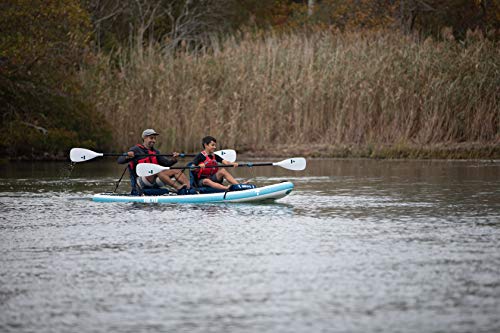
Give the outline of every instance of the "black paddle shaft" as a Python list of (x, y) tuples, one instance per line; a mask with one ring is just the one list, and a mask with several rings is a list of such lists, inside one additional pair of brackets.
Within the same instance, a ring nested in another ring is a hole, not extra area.
[[(137, 154), (133, 156), (136, 157), (155, 156), (162, 156), (171, 157), (174, 155), (172, 154)], [(128, 154), (126, 153), (103, 153), (103, 156), (128, 156)], [(179, 157), (192, 157), (197, 156), (194, 154), (189, 154), (179, 153)]]
[[(238, 167), (245, 167), (264, 166), (272, 166), (273, 164), (272, 162), (268, 162), (256, 163), (248, 162), (250, 163), (238, 163)], [(202, 167), (198, 166), (185, 166), (181, 167), (169, 167), (169, 169), (199, 169)], [(220, 168), (220, 167), (224, 168), (228, 168), (235, 167), (234, 165), (230, 165), (218, 164), (220, 165), (212, 166), (205, 166), (205, 168)]]

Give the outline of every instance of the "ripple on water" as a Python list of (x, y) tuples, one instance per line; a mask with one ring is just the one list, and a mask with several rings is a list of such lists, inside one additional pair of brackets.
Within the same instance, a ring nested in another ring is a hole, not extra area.
[[(327, 331), (442, 332), (499, 331), (498, 310), (500, 306), (499, 203), (498, 180), (464, 172), (464, 182), (440, 176), (445, 173), (440, 165), (436, 175), (411, 170), (400, 176), (386, 163), (382, 167), (375, 163), (353, 175), (350, 167), (326, 176), (324, 171), (313, 177), (257, 176), (251, 180), (262, 185), (292, 179), (295, 185), (293, 193), (274, 204), (157, 205), (122, 203), (104, 204), (90, 201), (92, 194), (112, 190), (115, 179), (109, 176), (62, 180), (52, 179), (0, 179), (0, 330), (8, 332), (101, 331), (137, 332), (163, 331), (216, 332), (292, 332)], [(321, 170), (332, 170), (329, 164)]]

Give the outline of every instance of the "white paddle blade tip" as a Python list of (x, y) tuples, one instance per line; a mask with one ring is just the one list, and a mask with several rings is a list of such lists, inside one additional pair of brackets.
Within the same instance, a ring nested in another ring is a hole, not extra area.
[(306, 159), (301, 157), (294, 157), (296, 158), (292, 158), (285, 160), (284, 160), (276, 164), (278, 165), (289, 170), (300, 171), (305, 169), (306, 167)]
[(235, 150), (228, 149), (230, 150), (226, 150), (216, 151), (215, 154), (221, 157), (221, 158), (230, 162), (234, 162), (236, 161), (236, 157), (237, 155)]
[(103, 154), (101, 153), (97, 153), (93, 151), (87, 149), (81, 148), (72, 148), (70, 151), (70, 159), (71, 161), (76, 163), (80, 162), (84, 162), (92, 159), (99, 156), (103, 156)]
[(139, 163), (136, 168), (136, 174), (140, 177), (145, 177), (154, 175), (162, 171), (170, 169), (167, 167), (163, 167), (159, 165), (150, 163)]

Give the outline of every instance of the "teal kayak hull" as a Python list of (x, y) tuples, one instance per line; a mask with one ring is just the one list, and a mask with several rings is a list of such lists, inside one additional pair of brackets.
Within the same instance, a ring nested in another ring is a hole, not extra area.
[(284, 197), (290, 193), (294, 187), (293, 183), (289, 182), (284, 182), (276, 184), (240, 191), (226, 192), (205, 194), (185, 195), (178, 195), (174, 194), (157, 196), (135, 196), (131, 195), (103, 194), (97, 194), (93, 196), (92, 200), (96, 202), (124, 202), (147, 203), (161, 203), (184, 204), (212, 203), (241, 202), (252, 202), (273, 201)]

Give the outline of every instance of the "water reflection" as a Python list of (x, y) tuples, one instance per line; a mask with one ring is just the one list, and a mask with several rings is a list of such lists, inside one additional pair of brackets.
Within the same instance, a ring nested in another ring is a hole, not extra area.
[[(155, 331), (280, 332), (338, 331), (431, 332), (498, 331), (500, 255), (500, 168), (498, 164), (471, 162), (338, 160), (310, 160), (307, 171), (296, 173), (276, 168), (252, 168), (252, 182), (263, 185), (290, 179), (296, 185), (292, 194), (273, 204), (233, 204), (169, 205), (124, 203), (108, 204), (91, 202), (93, 193), (111, 191), (124, 168), (104, 161), (76, 165), (70, 175), (61, 175), (62, 164), (20, 164), (0, 167), (0, 329), (7, 332), (102, 331), (145, 332)], [(248, 170), (234, 170), (237, 177), (248, 177)], [(118, 190), (129, 191), (124, 182)]]

